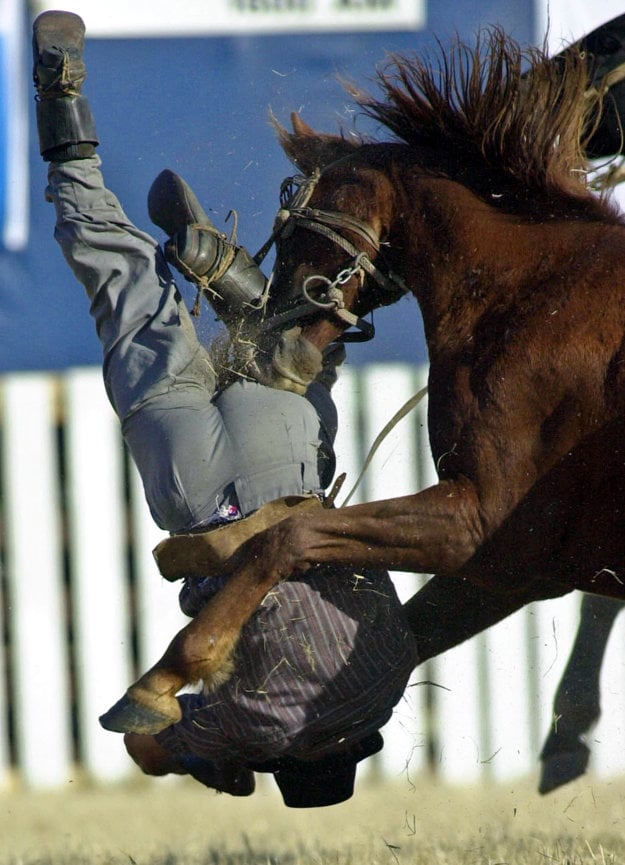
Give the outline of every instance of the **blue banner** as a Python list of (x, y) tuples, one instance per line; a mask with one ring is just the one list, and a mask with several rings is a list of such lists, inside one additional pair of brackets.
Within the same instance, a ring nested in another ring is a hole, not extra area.
[[(337, 79), (342, 75), (366, 88), (389, 52), (437, 51), (437, 37), (444, 44), (457, 34), (472, 42), (477, 28), (497, 23), (522, 43), (533, 41), (534, 2), (501, 3), (496, 0), (436, 0), (423, 5), (417, 0), (401, 7), (421, 10), (420, 27), (350, 32), (256, 34), (250, 30), (232, 35), (139, 38), (135, 35), (93, 37), (89, 31), (89, 9), (96, 9), (116, 23), (114, 1), (104, 4), (84, 3), (87, 26), (86, 60), (88, 76), (83, 90), (93, 109), (101, 142), (99, 150), (106, 180), (135, 224), (163, 239), (147, 218), (146, 196), (152, 180), (166, 166), (185, 177), (217, 225), (227, 231), (226, 216), (233, 207), (239, 214), (239, 240), (255, 253), (268, 236), (278, 204), (279, 184), (293, 169), (278, 146), (268, 118), (271, 110), (284, 125), (295, 110), (312, 126), (326, 132), (338, 132), (341, 127), (368, 130)], [(100, 350), (82, 288), (75, 281), (53, 238), (54, 211), (44, 200), (46, 169), (38, 154), (33, 93), (26, 93), (21, 108), (28, 113), (31, 132), (29, 151), (31, 201), (28, 244), (21, 253), (0, 253), (0, 371), (23, 369), (60, 369), (70, 366), (101, 363)], [(407, 298), (375, 315), (378, 334), (372, 343), (350, 347), (350, 363), (358, 364), (373, 360), (422, 362), (426, 357), (420, 314), (415, 299)], [(216, 326), (206, 307), (199, 326), (208, 339)], [(378, 0), (350, 0), (353, 9), (379, 6)], [(167, 4), (170, 16), (178, 17), (185, 3)], [(257, 2), (255, 6), (276, 9), (287, 2)], [(30, 55), (30, 32), (23, 39), (24, 53)], [(61, 6), (72, 11), (82, 4), (68, 2)], [(146, 7), (127, 3), (129, 10)], [(188, 287), (190, 305), (194, 294)]]

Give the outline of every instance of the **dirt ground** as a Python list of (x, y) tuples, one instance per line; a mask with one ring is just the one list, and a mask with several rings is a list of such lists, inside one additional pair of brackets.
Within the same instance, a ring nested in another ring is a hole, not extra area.
[(247, 800), (212, 793), (187, 780), (140, 781), (117, 789), (68, 784), (66, 790), (55, 792), (12, 791), (0, 794), (0, 863), (8, 865), (214, 865), (387, 865), (552, 865), (622, 865), (625, 861), (625, 780), (602, 781), (585, 778), (548, 797), (539, 797), (528, 782), (455, 789), (426, 779), (400, 779), (393, 783), (359, 786), (353, 800), (331, 808), (304, 810), (286, 809), (269, 782)]

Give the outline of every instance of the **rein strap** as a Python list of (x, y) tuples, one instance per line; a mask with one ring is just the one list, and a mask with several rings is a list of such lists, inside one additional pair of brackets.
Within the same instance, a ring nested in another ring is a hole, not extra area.
[(360, 483), (376, 452), (384, 440), (396, 425), (413, 409), (418, 405), (427, 393), (428, 388), (425, 386), (407, 400), (393, 416), (378, 435), (372, 445), (361, 470), (352, 488), (340, 507), (346, 506), (356, 491)]

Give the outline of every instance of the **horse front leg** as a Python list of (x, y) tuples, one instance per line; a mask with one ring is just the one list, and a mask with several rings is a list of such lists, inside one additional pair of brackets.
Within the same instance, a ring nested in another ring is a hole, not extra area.
[(339, 509), (323, 509), (292, 516), (249, 539), (225, 565), (224, 572), (231, 574), (225, 586), (171, 642), (162, 658), (128, 690), (122, 699), (99, 719), (104, 728), (118, 732), (155, 733), (181, 719), (176, 694), (186, 684), (200, 680), (211, 688), (228, 678), (232, 665), (232, 653), (242, 628), (270, 589), (281, 580), (318, 564), (333, 563), (358, 567), (369, 565), (406, 570), (425, 571), (448, 567), (451, 572), (473, 553), (475, 546), (475, 492), (468, 482), (446, 482), (413, 496)]
[(539, 784), (539, 793), (546, 794), (584, 774), (589, 761), (590, 750), (584, 741), (584, 736), (600, 717), (600, 672), (607, 644), (615, 619), (623, 606), (622, 602), (610, 598), (587, 594), (582, 599), (580, 621), (571, 654), (555, 695), (552, 724), (541, 753), (542, 768)]

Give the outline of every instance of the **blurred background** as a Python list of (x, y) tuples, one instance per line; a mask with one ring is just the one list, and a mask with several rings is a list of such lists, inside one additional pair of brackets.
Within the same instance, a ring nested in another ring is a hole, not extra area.
[[(268, 120), (270, 110), (285, 125), (295, 110), (312, 126), (326, 132), (354, 129), (374, 135), (378, 131), (355, 112), (337, 79), (341, 75), (366, 88), (388, 53), (432, 52), (457, 35), (470, 42), (481, 27), (499, 25), (523, 45), (548, 43), (552, 53), (623, 11), (623, 0), (386, 0), (91, 0), (57, 3), (0, 0), (0, 613), (0, 785), (54, 786), (80, 776), (116, 782), (132, 771), (118, 737), (100, 730), (96, 719), (123, 691), (134, 675), (156, 659), (181, 619), (176, 603), (177, 588), (161, 581), (149, 553), (161, 536), (151, 523), (133, 466), (129, 463), (101, 386), (100, 355), (86, 301), (53, 240), (54, 211), (44, 200), (46, 169), (39, 156), (34, 119), (30, 42), (32, 18), (49, 7), (79, 12), (87, 25), (85, 88), (98, 125), (105, 178), (136, 225), (151, 231), (145, 202), (150, 183), (164, 167), (175, 170), (189, 182), (215, 223), (227, 231), (229, 210), (239, 213), (239, 239), (253, 254), (270, 234), (282, 178), (294, 172), (277, 144)], [(580, 598), (573, 596), (527, 610), (418, 672), (386, 733), (385, 753), (364, 771), (402, 775), (429, 769), (454, 782), (535, 773), (542, 738), (551, 723), (551, 701), (573, 638)], [(396, 408), (425, 382), (427, 361), (419, 312), (412, 298), (377, 313), (375, 341), (352, 347), (336, 393), (342, 425), (337, 448), (340, 466), (354, 481), (371, 442)], [(360, 500), (407, 494), (433, 482), (423, 405), (384, 444), (359, 493)], [(594, 769), (605, 775), (625, 772), (625, 681), (621, 653), (611, 652), (603, 672), (603, 718), (593, 737)], [(425, 577), (400, 573), (393, 576), (403, 598), (412, 593)], [(197, 327), (208, 340), (216, 327), (206, 307)], [(620, 622), (612, 640), (624, 640)]]
[[(551, 44), (555, 49), (622, 11), (622, 3), (612, 0), (591, 4), (576, 0), (373, 0), (182, 0), (173, 5), (165, 0), (88, 0), (60, 3), (1, 0), (0, 87), (0, 240), (0, 371), (48, 369), (99, 363), (100, 353), (81, 290), (75, 285), (52, 236), (53, 212), (43, 199), (46, 172), (37, 150), (31, 77), (30, 20), (43, 9), (61, 7), (79, 13), (86, 22), (88, 78), (84, 90), (91, 102), (101, 142), (100, 150), (108, 185), (116, 192), (131, 219), (147, 230), (154, 229), (147, 216), (146, 197), (151, 181), (166, 166), (181, 174), (191, 185), (217, 225), (227, 230), (225, 220), (231, 208), (239, 212), (239, 239), (254, 253), (268, 236), (277, 207), (279, 184), (293, 170), (276, 143), (268, 118), (270, 109), (284, 125), (295, 110), (313, 127), (336, 133), (340, 127), (376, 133), (354, 110), (336, 77), (345, 76), (366, 87), (389, 52), (428, 52), (457, 34), (470, 41), (480, 27), (497, 24), (522, 43), (542, 42), (549, 22)], [(425, 361), (425, 351), (416, 303), (408, 300), (378, 314), (378, 338), (350, 351), (350, 363), (386, 360)], [(205, 313), (202, 327), (211, 328), (210, 315)]]

